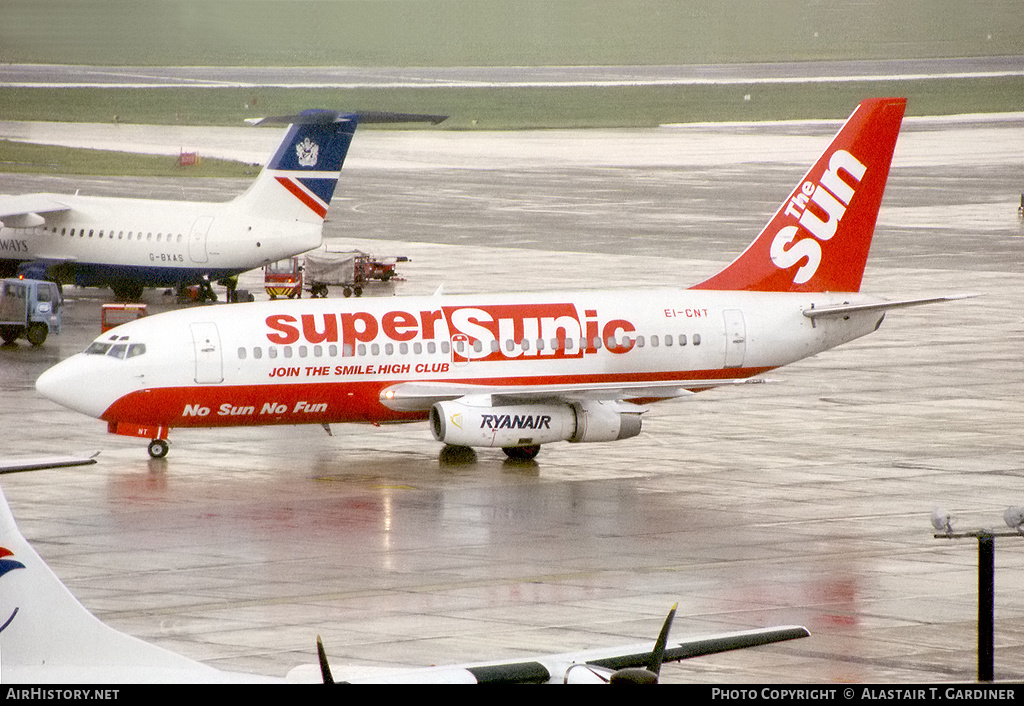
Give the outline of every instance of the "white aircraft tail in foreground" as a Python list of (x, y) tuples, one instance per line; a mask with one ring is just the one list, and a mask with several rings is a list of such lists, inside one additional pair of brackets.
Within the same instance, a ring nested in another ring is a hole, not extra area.
[(258, 676), (225, 673), (119, 632), (102, 623), (83, 607), (26, 541), (17, 527), (5, 497), (0, 490), (0, 683), (200, 683), (260, 680)]
[(0, 273), (90, 287), (112, 287), (118, 298), (137, 298), (145, 287), (172, 287), (223, 279), (320, 246), (323, 224), (353, 136), (358, 123), (426, 121), (437, 123), (445, 117), (381, 112), (345, 113), (329, 110), (308, 110), (296, 115), (249, 121), (255, 124), (286, 124), (291, 125), (263, 171), (244, 193), (225, 203), (192, 202), (42, 193), (0, 197)]
[(544, 443), (617, 441), (638, 435), (647, 403), (718, 386), (751, 382), (754, 377), (876, 331), (888, 310), (958, 297), (887, 300), (858, 293), (905, 106), (905, 98), (864, 100), (747, 251), (721, 272), (690, 289), (583, 291), (338, 300), (277, 301), (171, 312), (128, 323), (96, 339), (88, 349), (48, 370), (37, 380), (37, 390), (51, 400), (106, 422), (111, 433), (151, 438), (150, 455), (165, 456), (170, 428), (355, 422), (386, 423), (429, 419), (434, 438), (453, 447), (500, 447), (513, 459), (532, 459)]
[[(193, 683), (324, 682), (341, 681), (332, 676), (324, 650), (317, 639), (320, 665), (295, 666), (285, 679), (222, 671), (114, 630), (97, 619), (82, 606), (21, 535), (5, 497), (0, 490), (0, 684), (81, 683)], [(552, 683), (656, 682), (661, 663), (806, 637), (811, 633), (798, 625), (722, 634), (679, 642), (667, 640), (674, 607), (657, 642), (522, 660), (445, 667), (401, 668), (355, 667), (335, 670), (338, 676), (355, 683)]]

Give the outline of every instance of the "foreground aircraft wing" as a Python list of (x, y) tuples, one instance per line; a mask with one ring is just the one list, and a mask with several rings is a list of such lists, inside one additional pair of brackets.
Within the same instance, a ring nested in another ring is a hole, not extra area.
[(664, 399), (689, 395), (696, 391), (720, 386), (765, 383), (765, 379), (747, 378), (723, 378), (694, 380), (648, 381), (632, 383), (590, 383), (543, 385), (479, 385), (437, 382), (414, 382), (400, 383), (384, 389), (380, 394), (381, 403), (394, 411), (421, 411), (429, 409), (435, 403), (467, 397), (490, 396), (495, 404), (535, 402), (548, 400), (571, 401), (591, 400), (608, 401)]
[(288, 680), (297, 682), (354, 683), (460, 683), (471, 684), (562, 683), (567, 684), (590, 683), (657, 683), (663, 663), (808, 637), (810, 633), (805, 627), (793, 625), (724, 633), (692, 638), (681, 641), (667, 639), (676, 608), (672, 606), (657, 641), (539, 657), (530, 659), (447, 666), (402, 669), (365, 667), (332, 668), (328, 663), (326, 653), (318, 638), (319, 665), (304, 665), (289, 671)]
[(0, 474), (14, 473), (38, 470), (94, 464), (99, 451), (89, 456), (69, 456), (28, 457), (12, 459), (0, 459)]

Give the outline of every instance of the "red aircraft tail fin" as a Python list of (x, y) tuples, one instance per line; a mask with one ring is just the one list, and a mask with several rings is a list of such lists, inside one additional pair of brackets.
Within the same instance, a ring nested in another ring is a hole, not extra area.
[(906, 103), (905, 98), (875, 98), (861, 103), (814, 165), (781, 206), (757, 239), (732, 264), (692, 289), (766, 291), (859, 291), (873, 233)]

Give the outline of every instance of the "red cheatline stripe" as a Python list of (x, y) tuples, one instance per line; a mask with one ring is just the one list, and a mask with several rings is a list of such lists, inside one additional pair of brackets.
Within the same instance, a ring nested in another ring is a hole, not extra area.
[(300, 185), (289, 178), (277, 176), (276, 179), (280, 183), (321, 218), (325, 218), (327, 209), (301, 188)]

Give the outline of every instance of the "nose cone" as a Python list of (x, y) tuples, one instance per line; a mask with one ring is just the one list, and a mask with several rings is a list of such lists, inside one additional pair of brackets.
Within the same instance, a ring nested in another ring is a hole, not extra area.
[(67, 408), (98, 418), (109, 406), (112, 400), (104, 392), (104, 372), (96, 369), (98, 363), (104, 363), (103, 356), (87, 356), (79, 353), (47, 370), (36, 380), (36, 389), (39, 394)]

